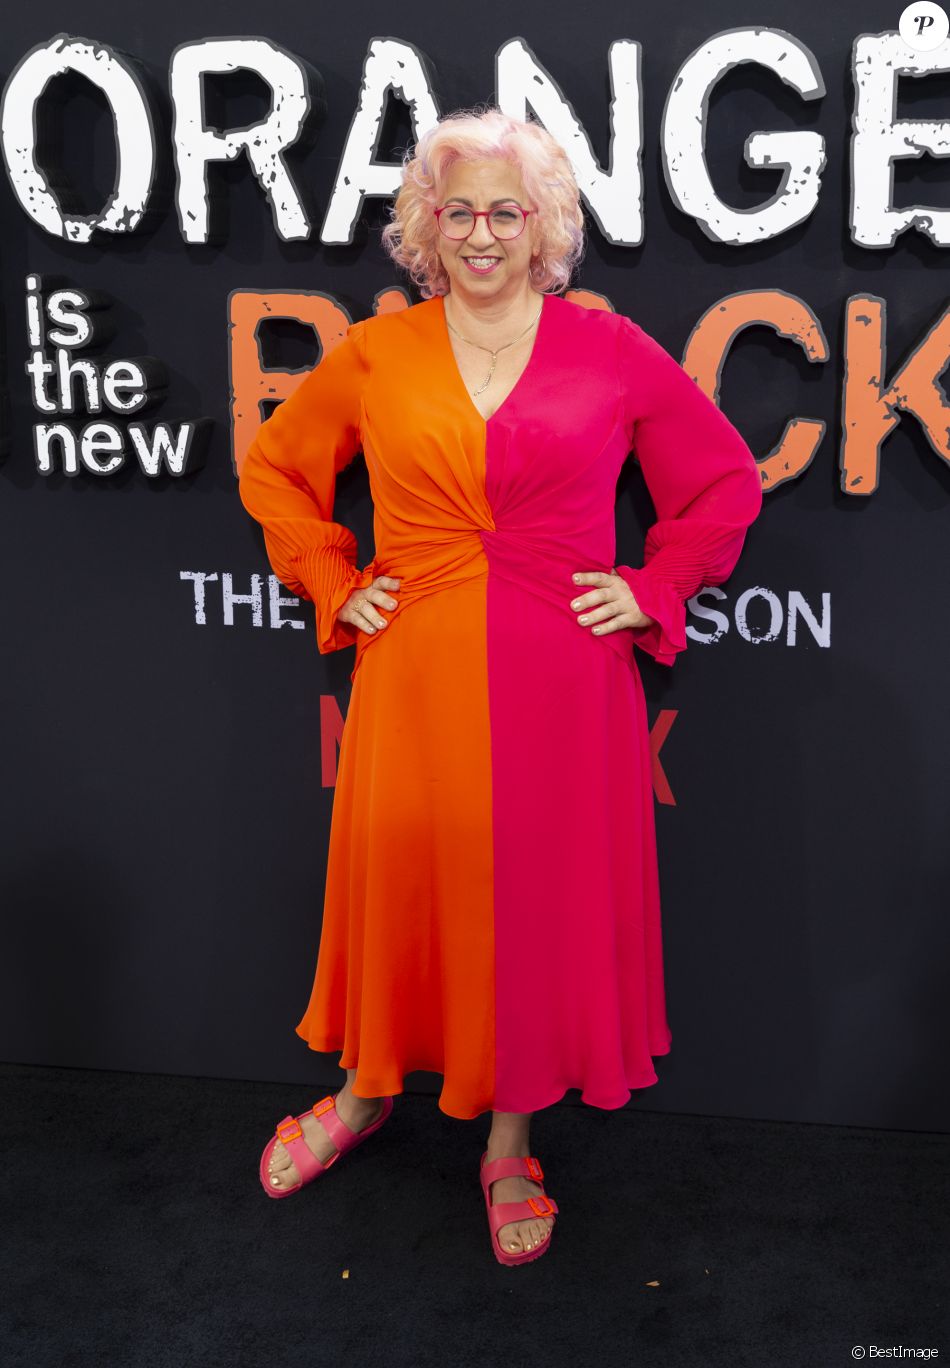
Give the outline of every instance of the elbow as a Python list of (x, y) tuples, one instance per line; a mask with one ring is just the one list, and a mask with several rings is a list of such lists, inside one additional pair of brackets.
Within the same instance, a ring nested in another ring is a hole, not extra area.
[(740, 436), (737, 463), (729, 482), (730, 496), (733, 501), (736, 521), (749, 526), (756, 520), (762, 509), (764, 496), (760, 466), (748, 444)]
[(747, 505), (746, 511), (748, 524), (751, 525), (758, 517), (762, 510), (764, 499), (764, 493), (761, 473), (759, 465), (751, 451), (747, 447), (748, 453), (748, 477), (746, 481), (747, 491), (746, 495)]
[(260, 521), (255, 510), (258, 506), (256, 492), (259, 481), (259, 470), (263, 454), (255, 438), (247, 448), (241, 461), (238, 472), (237, 490), (239, 499), (244, 508), (251, 516)]
[(250, 473), (254, 456), (255, 442), (252, 440), (238, 463), (237, 476), (237, 489), (239, 498), (246, 509), (247, 507), (246, 499), (251, 477)]
[(750, 450), (746, 447), (745, 473), (745, 477), (742, 481), (742, 493), (739, 499), (739, 515), (749, 528), (761, 512), (765, 494), (762, 490), (762, 478), (758, 462)]

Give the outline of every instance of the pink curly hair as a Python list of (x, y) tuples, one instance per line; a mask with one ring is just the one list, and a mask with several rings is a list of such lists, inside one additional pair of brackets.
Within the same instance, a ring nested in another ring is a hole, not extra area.
[(564, 289), (585, 249), (585, 228), (577, 183), (566, 151), (538, 121), (513, 119), (494, 106), (478, 105), (450, 113), (420, 137), (414, 149), (404, 152), (401, 186), (390, 209), (391, 222), (383, 228), (381, 236), (384, 249), (396, 264), (404, 268), (425, 298), (449, 292), (449, 280), (437, 251), (438, 229), (432, 210), (438, 205), (438, 188), (450, 166), (457, 161), (497, 157), (517, 165), (531, 202), (537, 206), (541, 234), (539, 255), (528, 270), (533, 288), (554, 294)]

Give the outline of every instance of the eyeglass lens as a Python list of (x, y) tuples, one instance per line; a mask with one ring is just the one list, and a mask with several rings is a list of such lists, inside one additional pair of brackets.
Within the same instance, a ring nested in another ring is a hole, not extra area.
[[(523, 229), (525, 221), (525, 215), (519, 207), (512, 205), (499, 207), (493, 210), (488, 217), (489, 227), (495, 237), (501, 239), (517, 237)], [(446, 207), (439, 216), (439, 224), (442, 231), (448, 237), (459, 239), (467, 237), (472, 232), (476, 220), (472, 211), (461, 205), (451, 205)]]

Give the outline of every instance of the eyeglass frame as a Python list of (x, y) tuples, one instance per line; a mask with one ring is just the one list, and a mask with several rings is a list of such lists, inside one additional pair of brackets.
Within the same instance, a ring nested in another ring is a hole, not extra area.
[[(445, 205), (432, 211), (436, 218), (438, 230), (441, 235), (452, 241), (465, 241), (476, 230), (478, 217), (485, 217), (490, 232), (496, 241), (513, 241), (522, 235), (527, 224), (528, 216), (532, 213), (537, 213), (538, 209), (532, 208), (526, 209), (512, 201), (497, 205), (487, 211), (475, 211), (458, 201), (450, 201)], [(505, 203), (509, 203), (523, 214), (522, 228), (510, 238), (499, 238), (492, 228), (489, 220), (492, 213), (504, 208)], [(449, 207), (458, 207), (464, 209), (473, 216), (474, 220), (472, 227), (463, 237), (452, 238), (441, 229), (440, 215)]]

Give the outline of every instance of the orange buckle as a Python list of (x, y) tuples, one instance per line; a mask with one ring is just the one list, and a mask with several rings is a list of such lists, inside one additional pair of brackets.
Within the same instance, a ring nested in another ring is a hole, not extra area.
[[(302, 1131), (297, 1120), (290, 1122), (279, 1123), (276, 1129), (277, 1137), (285, 1144), (302, 1136)], [(282, 1125), (288, 1128), (288, 1133), (284, 1134), (281, 1129)], [(296, 1128), (291, 1132), (289, 1127)]]
[(525, 1161), (529, 1174), (532, 1179), (539, 1180), (543, 1180), (543, 1171), (539, 1162), (535, 1157), (526, 1157)]
[[(554, 1209), (546, 1195), (543, 1195), (539, 1198), (532, 1197), (527, 1199), (528, 1204), (537, 1215), (542, 1216), (550, 1214), (554, 1215)], [(541, 1206), (541, 1202), (545, 1203), (544, 1207)]]
[(313, 1105), (312, 1109), (314, 1117), (318, 1117), (329, 1110), (334, 1106), (334, 1098), (331, 1094)]

